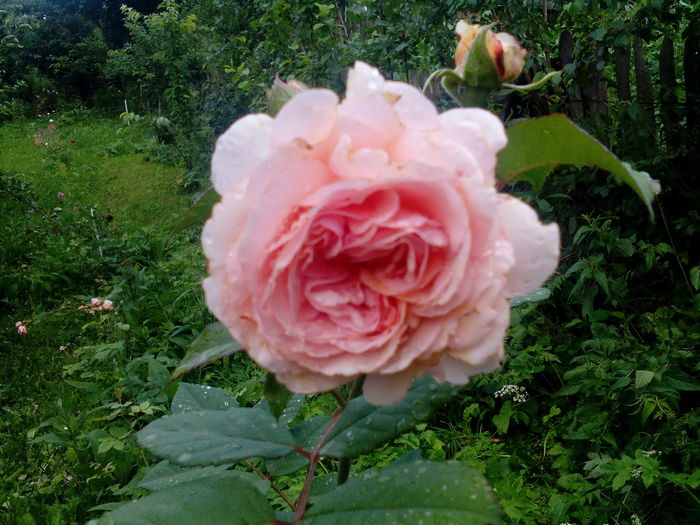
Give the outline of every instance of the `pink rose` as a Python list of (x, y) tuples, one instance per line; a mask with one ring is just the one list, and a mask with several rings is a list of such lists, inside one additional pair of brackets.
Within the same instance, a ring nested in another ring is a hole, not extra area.
[(91, 304), (93, 307), (97, 307), (100, 306), (101, 302), (102, 301), (98, 298), (92, 298), (91, 300)]
[(208, 306), (254, 359), (296, 393), (327, 391), (365, 373), (364, 394), (371, 403), (386, 404), (402, 399), (412, 379), (427, 372), (440, 381), (464, 384), (471, 375), (496, 369), (504, 353), (503, 338), (509, 323), (509, 298), (525, 294), (539, 286), (558, 266), (559, 234), (556, 224), (543, 225), (530, 207), (518, 199), (495, 192), (496, 152), (506, 145), (503, 125), (492, 113), (479, 109), (454, 109), (441, 114), (419, 90), (407, 84), (384, 80), (377, 70), (359, 61), (349, 73), (346, 98), (342, 101), (330, 90), (312, 89), (293, 97), (274, 119), (261, 113), (240, 118), (219, 138), (212, 160), (212, 181), (221, 198), (201, 236), (210, 274), (203, 282)]
[(21, 324), (18, 328), (17, 326), (18, 333), (21, 335), (25, 335), (27, 334), (27, 330), (26, 326), (22, 325)]
[(113, 303), (111, 300), (107, 299), (103, 302), (102, 307), (102, 309), (105, 310), (112, 310), (113, 308)]

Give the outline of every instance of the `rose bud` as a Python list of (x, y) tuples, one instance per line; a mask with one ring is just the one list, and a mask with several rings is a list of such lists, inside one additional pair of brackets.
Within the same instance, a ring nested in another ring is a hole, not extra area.
[(91, 305), (94, 307), (100, 306), (101, 302), (99, 298), (92, 298), (91, 301)]
[(24, 325), (20, 325), (18, 328), (18, 333), (21, 335), (26, 335), (27, 333), (27, 329)]
[(499, 79), (501, 83), (511, 82), (519, 76), (523, 69), (525, 56), (527, 52), (512, 35), (505, 33), (494, 33), (485, 26), (473, 25), (461, 20), (457, 24), (455, 31), (460, 39), (455, 54), (457, 72), (462, 75), (472, 47), (481, 31), (486, 31), (485, 45)]

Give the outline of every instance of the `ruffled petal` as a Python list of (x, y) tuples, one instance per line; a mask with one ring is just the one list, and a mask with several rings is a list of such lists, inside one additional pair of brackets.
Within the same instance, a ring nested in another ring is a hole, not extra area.
[(275, 118), (272, 133), (272, 140), (274, 145), (284, 144), (298, 140), (313, 146), (328, 138), (334, 127), (337, 113), (338, 97), (333, 91), (322, 89), (311, 89), (298, 94), (285, 104)]
[(558, 267), (560, 239), (559, 229), (556, 223), (544, 224), (540, 221), (535, 211), (525, 203), (518, 199), (509, 195), (500, 194), (498, 205), (498, 218), (501, 231), (512, 245), (515, 259), (515, 263), (507, 275), (507, 280), (505, 293), (507, 297), (515, 297), (527, 294), (543, 284)]
[(239, 119), (222, 134), (217, 141), (212, 158), (211, 173), (212, 182), (217, 192), (222, 195), (237, 187), (244, 189), (251, 175), (269, 154), (273, 119), (266, 114), (252, 114)]

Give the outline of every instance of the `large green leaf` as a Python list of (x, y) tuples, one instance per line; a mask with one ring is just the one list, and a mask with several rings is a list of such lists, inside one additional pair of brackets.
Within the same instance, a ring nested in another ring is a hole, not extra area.
[(124, 505), (96, 520), (91, 520), (87, 525), (247, 525), (275, 523), (274, 511), (262, 493), (238, 477), (218, 478), (199, 480), (159, 491)]
[(210, 466), (187, 468), (172, 464), (165, 460), (151, 468), (139, 482), (137, 486), (153, 492), (170, 488), (201, 479), (210, 478), (224, 478), (235, 477), (241, 479), (257, 489), (263, 494), (266, 494), (270, 486), (270, 482), (250, 472), (228, 470), (229, 465)]
[(439, 385), (428, 375), (415, 381), (407, 396), (399, 403), (378, 407), (366, 402), (363, 395), (349, 402), (336, 426), (328, 437), (327, 441), (321, 451), (321, 455), (340, 458), (345, 457), (354, 457), (371, 451), (420, 422), (427, 420), (433, 412), (453, 396), (458, 388), (448, 383)]
[(171, 409), (172, 414), (184, 413), (195, 410), (228, 410), (229, 408), (238, 407), (236, 400), (224, 390), (214, 387), (181, 382), (175, 395), (172, 400)]
[[(330, 423), (331, 419), (329, 416), (317, 416), (301, 423), (290, 430), (300, 447), (308, 452), (311, 452)], [(267, 470), (271, 475), (276, 477), (290, 474), (299, 470), (308, 464), (308, 458), (297, 453), (291, 453), (284, 457), (279, 459), (271, 459), (267, 461)]]
[(194, 411), (163, 417), (153, 422), (137, 433), (138, 442), (156, 455), (181, 465), (200, 465), (228, 463), (249, 457), (275, 458), (287, 455), (295, 445), (294, 438), (288, 429), (278, 423), (274, 417), (266, 411), (254, 408), (233, 408), (225, 411), (213, 410)]
[(415, 525), (419, 523), (426, 525), (450, 524), (471, 525), (498, 524), (502, 522), (501, 513), (492, 490), (482, 475), (472, 468), (456, 463), (441, 463), (418, 460), (414, 461), (398, 461), (384, 469), (369, 471), (328, 492), (311, 499), (312, 504), (301, 523), (305, 525)]
[(507, 183), (516, 180), (527, 180), (539, 189), (554, 165), (579, 165), (600, 168), (608, 171), (635, 191), (647, 206), (649, 213), (653, 218), (652, 202), (655, 196), (660, 190), (659, 184), (645, 172), (636, 171), (616, 157), (612, 152), (594, 138), (561, 114), (553, 114), (548, 116), (520, 121), (507, 129), (508, 144), (498, 155), (497, 176)]
[(195, 339), (190, 346), (189, 350), (180, 364), (173, 374), (172, 378), (176, 379), (182, 376), (191, 370), (240, 351), (242, 348), (240, 344), (233, 339), (225, 327), (220, 323), (212, 323), (206, 327)]

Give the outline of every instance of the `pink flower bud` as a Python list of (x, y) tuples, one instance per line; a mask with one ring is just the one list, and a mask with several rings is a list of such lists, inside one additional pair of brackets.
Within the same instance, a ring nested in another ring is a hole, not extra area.
[(18, 321), (15, 323), (15, 327), (19, 327), (23, 325), (23, 322), (22, 321)]
[[(495, 34), (489, 29), (486, 36), (486, 47), (501, 82), (506, 83), (515, 80), (523, 70), (525, 56), (527, 52), (512, 35), (505, 33), (499, 33)], [(460, 71), (465, 60), (477, 36), (484, 26), (470, 24), (461, 19), (455, 28), (459, 41), (455, 54), (456, 70)]]
[(92, 298), (91, 301), (91, 305), (94, 307), (100, 306), (101, 302), (102, 301), (98, 298)]
[(62, 202), (64, 199), (65, 195), (64, 193), (59, 191), (57, 194), (57, 199)]
[(21, 324), (18, 328), (18, 333), (21, 335), (25, 335), (27, 334), (27, 330), (26, 326), (22, 325)]
[(113, 304), (111, 300), (107, 299), (103, 302), (102, 309), (105, 310), (112, 310), (113, 308)]

